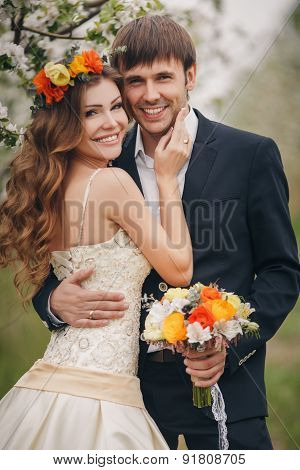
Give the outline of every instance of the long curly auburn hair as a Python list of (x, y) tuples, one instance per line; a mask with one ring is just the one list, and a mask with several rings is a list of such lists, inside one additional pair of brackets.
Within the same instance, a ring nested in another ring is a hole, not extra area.
[(25, 305), (29, 302), (42, 286), (50, 271), (50, 256), (49, 247), (56, 225), (61, 222), (63, 205), (64, 187), (63, 183), (68, 169), (68, 164), (74, 150), (79, 144), (84, 133), (81, 121), (83, 90), (104, 78), (108, 78), (114, 81), (122, 92), (122, 78), (115, 70), (105, 65), (101, 74), (93, 76), (89, 82), (77, 82), (75, 86), (69, 88), (61, 102), (52, 104), (49, 108), (39, 110), (24, 135), (24, 141), (20, 150), (10, 165), (11, 175), (6, 187), (6, 197), (0, 208), (0, 267), (5, 267), (12, 264), (15, 270), (14, 281), (15, 286)]

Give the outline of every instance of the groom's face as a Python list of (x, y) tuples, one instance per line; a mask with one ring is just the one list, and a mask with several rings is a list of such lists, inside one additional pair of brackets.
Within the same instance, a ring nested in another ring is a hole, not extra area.
[(177, 115), (181, 108), (187, 105), (187, 92), (193, 89), (195, 82), (195, 77), (196, 73), (194, 65), (185, 72), (182, 63), (174, 59), (163, 61), (154, 61), (152, 65), (138, 65), (126, 71), (122, 71), (125, 82), (125, 95), (128, 107), (134, 118), (146, 132), (154, 136), (160, 136), (166, 133), (170, 126), (174, 125)]

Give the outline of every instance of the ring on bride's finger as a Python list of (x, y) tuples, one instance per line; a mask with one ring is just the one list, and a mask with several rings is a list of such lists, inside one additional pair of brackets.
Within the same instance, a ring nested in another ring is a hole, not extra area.
[(189, 139), (184, 139), (183, 143), (186, 144), (188, 144), (189, 143)]
[(90, 320), (94, 320), (93, 313), (94, 315), (94, 310), (91, 310), (89, 313), (89, 318)]

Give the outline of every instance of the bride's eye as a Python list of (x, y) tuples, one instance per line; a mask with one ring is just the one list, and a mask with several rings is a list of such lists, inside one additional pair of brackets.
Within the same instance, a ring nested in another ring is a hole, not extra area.
[(121, 101), (117, 103), (112, 107), (112, 110), (118, 109), (116, 110), (123, 108), (123, 104)]
[(85, 117), (89, 117), (94, 115), (95, 113), (96, 115), (96, 111), (94, 110), (90, 110), (85, 113)]

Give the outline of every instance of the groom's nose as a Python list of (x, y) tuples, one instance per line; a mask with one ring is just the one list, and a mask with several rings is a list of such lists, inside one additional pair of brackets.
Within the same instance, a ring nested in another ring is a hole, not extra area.
[(157, 101), (159, 98), (160, 100), (160, 94), (157, 88), (153, 82), (151, 81), (147, 81), (145, 85), (143, 97), (144, 101), (146, 101), (149, 103)]

